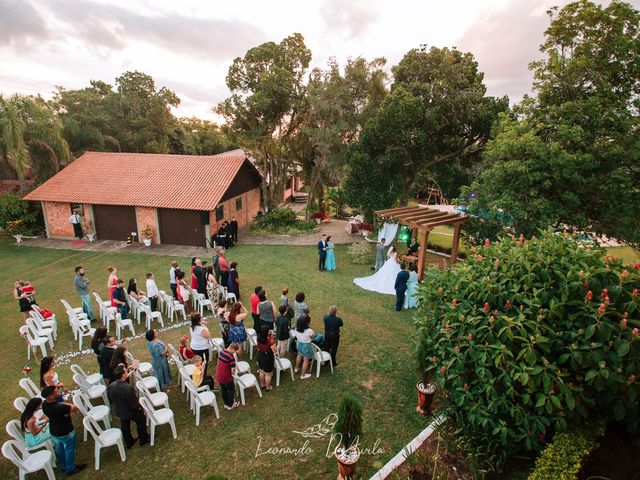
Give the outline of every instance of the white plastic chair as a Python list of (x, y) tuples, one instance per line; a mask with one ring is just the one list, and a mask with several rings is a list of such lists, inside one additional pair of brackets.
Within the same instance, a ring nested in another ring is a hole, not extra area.
[(57, 340), (57, 323), (54, 315), (49, 319), (45, 319), (41, 314), (39, 309), (36, 305), (32, 305), (32, 310), (33, 311), (29, 312), (31, 316), (39, 327), (40, 328), (49, 328), (53, 330), (53, 336), (54, 340)]
[(257, 350), (257, 334), (254, 328), (246, 328), (248, 344), (249, 346), (249, 352), (250, 360), (254, 359), (253, 358), (253, 354), (254, 346)]
[(148, 374), (152, 372), (152, 366), (150, 362), (138, 362), (128, 350), (125, 352), (125, 356), (129, 365), (137, 364), (137, 369), (140, 374), (144, 375)]
[(19, 480), (24, 480), (26, 474), (35, 472), (39, 470), (44, 469), (49, 480), (57, 480), (53, 471), (53, 458), (51, 452), (47, 450), (42, 450), (34, 453), (30, 453), (15, 440), (8, 440), (3, 444), (2, 449), (3, 456), (9, 460), (19, 468)]
[(51, 439), (45, 441), (33, 447), (28, 447), (26, 443), (25, 437), (20, 424), (20, 421), (15, 419), (10, 421), (6, 424), (6, 430), (7, 434), (19, 443), (24, 448), (29, 452), (37, 451), (46, 448), (52, 455), (52, 465), (55, 466), (55, 452), (53, 442)]
[(13, 404), (16, 409), (21, 414), (23, 413), (29, 400), (25, 397), (22, 396), (15, 398)]
[[(195, 366), (194, 364), (188, 364), (184, 363), (178, 354), (171, 354), (172, 359), (177, 366), (179, 370), (182, 368), (188, 373), (189, 379), (191, 375)], [(181, 392), (184, 393), (185, 391), (185, 386), (181, 376), (178, 381), (181, 388)]]
[(31, 330), (27, 325), (24, 325), (19, 328), (19, 332), (21, 336), (26, 339), (27, 347), (28, 359), (30, 360), (32, 351), (36, 360), (37, 360), (36, 348), (40, 348), (41, 353), (43, 358), (47, 355), (46, 344), (48, 343), (48, 339), (43, 337), (34, 336)]
[(92, 292), (99, 306), (100, 314), (101, 319), (105, 325), (109, 329), (107, 320), (105, 318), (109, 308), (113, 308), (110, 300), (104, 301), (101, 297), (97, 292)]
[(138, 324), (140, 324), (140, 316), (142, 312), (140, 307), (141, 303), (138, 300), (131, 296), (127, 294), (127, 298), (129, 299), (129, 303), (131, 307), (131, 311), (133, 317), (134, 315)]
[(241, 376), (234, 374), (233, 377), (235, 383), (240, 392), (241, 399), (242, 405), (245, 405), (245, 397), (244, 390), (248, 388), (255, 387), (261, 399), (262, 397), (261, 390), (255, 375), (249, 373)]
[(320, 370), (323, 363), (329, 362), (331, 369), (331, 373), (333, 373), (333, 365), (331, 355), (327, 352), (323, 351), (315, 344), (311, 343), (311, 346), (314, 353), (314, 356), (312, 360), (312, 364), (309, 369), (311, 370), (314, 360), (316, 363), (316, 375), (318, 379), (320, 375)]
[(201, 407), (212, 406), (218, 419), (220, 418), (219, 412), (214, 392), (209, 390), (199, 391), (191, 381), (187, 379), (186, 383), (186, 387), (189, 391), (191, 395), (191, 407), (196, 416), (196, 426), (199, 426), (200, 416), (200, 411)]
[(223, 339), (219, 337), (214, 337), (209, 339), (209, 343), (213, 350), (218, 354), (225, 348)]
[(185, 322), (187, 320), (185, 306), (180, 302), (174, 299), (167, 294), (163, 294), (164, 299), (166, 308), (166, 312), (169, 317), (171, 322), (173, 322), (175, 317), (181, 313)]
[(238, 358), (237, 353), (234, 352), (234, 357), (236, 365), (236, 371), (238, 375), (250, 374), (251, 370), (250, 369), (250, 365), (248, 362), (244, 361), (240, 361)]
[(282, 371), (290, 371), (291, 375), (292, 381), (294, 381), (294, 374), (292, 364), (290, 360), (286, 358), (281, 358), (277, 353), (274, 357), (274, 364), (276, 371), (276, 386), (279, 386), (280, 382), (280, 375)]
[(105, 406), (109, 406), (109, 403), (106, 391), (106, 386), (102, 384), (91, 385), (81, 376), (77, 374), (73, 374), (73, 380), (80, 388), (83, 393), (91, 400), (102, 397)]
[(155, 390), (157, 392), (161, 392), (159, 381), (157, 377), (151, 375), (143, 377), (137, 370), (133, 370), (133, 375), (134, 381), (139, 382), (143, 382), (147, 389), (151, 390)]
[[(110, 409), (108, 406), (104, 405), (93, 406), (87, 396), (81, 391), (76, 391), (73, 396), (73, 402), (85, 417), (89, 417), (96, 421), (103, 421), (106, 429), (111, 428), (110, 419)], [(88, 429), (84, 428), (83, 442), (87, 442), (87, 430)]]
[(136, 386), (140, 393), (140, 397), (146, 398), (151, 402), (154, 407), (164, 406), (165, 408), (169, 408), (168, 395), (164, 392), (158, 392), (152, 393), (146, 386), (143, 382), (136, 382)]
[(74, 318), (70, 319), (77, 339), (79, 343), (79, 350), (82, 350), (83, 338), (88, 337), (92, 338), (95, 333), (95, 328), (90, 328), (90, 321), (85, 321), (79, 322)]
[(48, 340), (50, 348), (54, 349), (53, 329), (49, 328), (40, 328), (35, 321), (34, 317), (29, 317), (26, 321), (27, 327), (31, 329), (34, 336), (46, 338)]
[(171, 427), (174, 439), (177, 439), (177, 433), (173, 411), (169, 408), (164, 408), (156, 410), (154, 408), (147, 398), (142, 397), (139, 401), (145, 412), (150, 425), (150, 445), (154, 447), (155, 431), (156, 426), (169, 423)]
[(140, 303), (140, 309), (145, 315), (146, 327), (149, 331), (152, 327), (152, 321), (157, 319), (160, 323), (162, 328), (165, 326), (163, 320), (161, 311), (152, 311), (150, 306), (145, 305)]
[(24, 377), (19, 380), (19, 385), (27, 394), (29, 398), (33, 398), (40, 397), (41, 399), (40, 390), (34, 382), (29, 377)]
[(61, 302), (64, 306), (69, 319), (69, 323), (71, 327), (74, 334), (74, 339), (78, 340), (78, 329), (80, 325), (90, 328), (91, 323), (87, 316), (80, 307), (76, 308), (72, 308), (65, 300), (61, 299)]
[(76, 364), (72, 364), (70, 367), (72, 373), (80, 375), (85, 378), (86, 382), (91, 385), (101, 384), (105, 384), (103, 377), (100, 373), (87, 374), (80, 366)]
[(103, 430), (95, 420), (88, 416), (83, 418), (83, 423), (85, 430), (88, 430), (94, 439), (95, 443), (95, 448), (94, 452), (95, 458), (95, 470), (99, 470), (100, 466), (100, 452), (102, 448), (104, 448), (116, 445), (118, 448), (122, 462), (126, 461), (126, 455), (124, 447), (123, 436), (121, 430), (116, 428), (110, 428)]
[(204, 316), (204, 311), (205, 307), (206, 307), (213, 311), (212, 301), (211, 300), (206, 298), (204, 294), (196, 292), (198, 308), (198, 310), (201, 316)]
[(226, 291), (226, 289), (225, 288), (226, 294), (226, 296), (225, 297), (227, 301), (227, 305), (237, 302), (237, 299), (235, 294), (231, 292)]
[(118, 340), (121, 339), (121, 330), (127, 327), (131, 330), (132, 336), (136, 335), (134, 328), (133, 321), (132, 319), (124, 318), (124, 320), (119, 312), (116, 314), (114, 319), (116, 327), (116, 335)]

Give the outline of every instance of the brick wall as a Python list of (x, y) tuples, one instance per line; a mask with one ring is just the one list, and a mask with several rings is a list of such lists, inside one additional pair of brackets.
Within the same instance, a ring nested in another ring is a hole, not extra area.
[[(240, 195), (227, 200), (223, 202), (224, 216), (224, 220), (230, 221), (232, 217), (236, 217), (240, 229), (249, 224), (260, 209), (261, 198), (260, 197), (260, 188), (257, 187)], [(210, 216), (211, 234), (214, 234), (217, 230), (219, 222), (216, 221), (215, 211), (211, 211)], [(239, 198), (243, 199), (241, 209), (236, 210), (236, 200)]]
[(137, 224), (138, 232), (138, 240), (141, 244), (143, 239), (141, 231), (145, 224), (149, 224), (153, 228), (154, 232), (152, 240), (152, 244), (158, 244), (160, 239), (159, 236), (158, 224), (157, 219), (156, 208), (150, 207), (135, 207)]
[(49, 236), (53, 238), (74, 238), (73, 226), (69, 222), (69, 218), (71, 214), (70, 205), (69, 203), (56, 202), (43, 202), (43, 210), (46, 217), (46, 222)]

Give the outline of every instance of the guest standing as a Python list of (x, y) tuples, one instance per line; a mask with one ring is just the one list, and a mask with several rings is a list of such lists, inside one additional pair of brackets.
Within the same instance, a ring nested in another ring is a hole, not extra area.
[(147, 346), (151, 356), (151, 362), (154, 373), (159, 382), (160, 387), (163, 391), (170, 386), (172, 382), (171, 375), (167, 359), (169, 352), (164, 343), (158, 340), (158, 335), (156, 330), (152, 329), (146, 332), (145, 337), (147, 340)]
[(202, 294), (206, 296), (207, 295), (206, 288), (206, 272), (202, 265), (202, 260), (196, 257), (194, 269), (194, 274), (196, 278), (196, 282), (197, 288), (198, 293)]
[(211, 338), (211, 334), (209, 330), (205, 325), (205, 323), (199, 313), (191, 313), (191, 342), (190, 347), (194, 354), (195, 355), (199, 355), (205, 360), (204, 369), (204, 374), (206, 374), (207, 366), (209, 362), (209, 339)]
[(224, 408), (230, 410), (239, 406), (241, 402), (234, 400), (235, 390), (235, 386), (233, 380), (233, 376), (236, 366), (234, 354), (239, 350), (239, 344), (232, 342), (226, 349), (222, 350), (218, 356), (216, 371), (216, 380), (220, 386), (220, 388), (224, 403)]
[(269, 328), (267, 324), (262, 324), (260, 330), (257, 334), (257, 350), (258, 348), (257, 361), (260, 369), (259, 374), (260, 386), (266, 390), (271, 391), (273, 387), (271, 385), (274, 367), (276, 349), (275, 332)]
[(212, 267), (213, 265), (216, 281), (219, 285), (221, 281), (221, 273), (219, 265), (219, 257), (222, 251), (220, 247), (218, 246), (214, 247), (214, 252), (212, 256)]
[[(113, 410), (120, 421), (120, 426), (123, 436), (124, 443), (127, 448), (131, 448), (139, 438), (141, 447), (149, 442), (149, 438), (146, 427), (146, 417), (140, 404), (136, 392), (136, 388), (128, 382), (129, 373), (124, 367), (119, 367), (114, 371), (115, 381), (110, 384), (107, 389), (107, 394)], [(138, 438), (134, 438), (131, 433), (131, 421), (135, 422), (137, 428)]]
[(190, 292), (187, 287), (188, 286), (185, 279), (185, 272), (179, 271), (177, 275), (177, 288), (178, 300), (184, 305), (185, 309), (185, 313), (189, 314), (191, 311), (191, 304), (189, 300), (190, 298)]
[(326, 240), (326, 235), (322, 233), (321, 239), (318, 243), (317, 245), (319, 258), (319, 270), (324, 272), (325, 268), (326, 254), (327, 245)]
[(176, 271), (179, 267), (178, 268), (178, 263), (177, 261), (173, 261), (172, 260), (171, 265), (169, 272), (170, 279), (170, 288), (173, 294), (173, 299), (178, 300), (177, 288), (177, 284)]
[(230, 266), (229, 274), (228, 287), (228, 291), (236, 296), (236, 300), (240, 301), (239, 277), (237, 269), (237, 262), (230, 262), (229, 268)]
[(286, 305), (282, 305), (278, 308), (280, 314), (276, 320), (277, 348), (277, 353), (281, 356), (286, 355), (289, 343), (291, 326), (291, 319), (287, 315), (289, 307)]
[(248, 313), (247, 309), (243, 306), (241, 302), (235, 302), (228, 313), (225, 316), (229, 324), (229, 334), (228, 338), (230, 342), (239, 344), (240, 355), (243, 352), (242, 345), (247, 339), (247, 333), (243, 321), (247, 317)]
[(108, 266), (107, 269), (109, 273), (108, 281), (107, 285), (109, 293), (109, 299), (112, 300), (113, 296), (113, 292), (117, 286), (118, 277), (117, 276), (117, 268), (113, 266)]
[(229, 233), (231, 242), (233, 242), (237, 243), (238, 241), (238, 223), (236, 219), (236, 217), (232, 217), (230, 222), (229, 223)]
[(107, 334), (103, 341), (104, 347), (100, 356), (101, 370), (103, 372), (103, 376), (107, 385), (114, 380), (113, 373), (113, 368), (111, 365), (112, 360), (115, 354), (117, 347), (115, 338), (112, 336)]
[(329, 352), (331, 356), (333, 365), (337, 366), (338, 364), (336, 356), (340, 340), (340, 329), (343, 325), (343, 320), (339, 317), (336, 316), (337, 312), (337, 307), (333, 304), (329, 309), (329, 314), (323, 318), (325, 329), (325, 350)]
[(196, 257), (192, 257), (191, 268), (190, 273), (191, 271), (191, 287), (193, 290), (197, 290), (197, 278), (194, 272), (196, 265)]
[(409, 268), (409, 277), (407, 281), (407, 288), (403, 305), (404, 309), (417, 308), (418, 304), (417, 298), (418, 284), (418, 276), (417, 269), (416, 265), (412, 264)]
[(83, 266), (77, 266), (75, 269), (74, 285), (77, 293), (80, 297), (82, 301), (82, 306), (83, 312), (87, 314), (87, 318), (93, 323), (95, 320), (95, 316), (93, 311), (91, 298), (88, 286), (89, 286), (90, 282), (88, 278), (86, 278)]
[(395, 311), (401, 311), (403, 306), (406, 292), (407, 288), (407, 282), (409, 278), (409, 273), (406, 268), (406, 264), (404, 262), (402, 265), (402, 270), (397, 274), (394, 286), (396, 293), (396, 304)]
[(221, 250), (218, 260), (219, 267), (221, 272), (221, 279), (220, 283), (224, 286), (228, 285), (229, 272), (230, 266), (225, 256), (225, 252)]
[(42, 408), (44, 413), (49, 419), (49, 430), (54, 444), (58, 466), (63, 471), (69, 475), (74, 475), (86, 468), (86, 464), (76, 464), (76, 433), (72, 421), (71, 414), (77, 412), (78, 408), (75, 405), (63, 402), (58, 402), (57, 399), (60, 395), (59, 389), (55, 386), (45, 386), (40, 395), (46, 399)]
[(336, 266), (334, 250), (334, 245), (331, 241), (331, 236), (328, 236), (326, 241), (325, 270), (330, 271), (335, 270)]
[(276, 315), (276, 308), (273, 302), (268, 300), (266, 293), (263, 289), (258, 295), (259, 301), (258, 306), (258, 310), (260, 317), (260, 330), (261, 326), (266, 324), (271, 329), (275, 328), (274, 327)]
[(159, 296), (159, 290), (155, 281), (155, 277), (153, 273), (146, 273), (146, 286), (147, 296), (149, 299), (152, 312), (153, 311), (157, 311), (157, 308)]
[(259, 321), (260, 315), (258, 309), (258, 305), (260, 301), (258, 295), (262, 290), (262, 286), (256, 286), (254, 289), (254, 293), (251, 294), (249, 299), (251, 307), (251, 313), (253, 320), (253, 329), (257, 332), (259, 328)]
[(306, 297), (304, 292), (300, 292), (295, 296), (294, 311), (294, 315), (293, 319), (297, 321), (297, 320), (307, 312), (309, 308), (307, 304), (304, 302)]
[(298, 319), (294, 333), (298, 354), (296, 360), (295, 372), (297, 373), (300, 369), (302, 363), (301, 379), (306, 379), (312, 377), (308, 372), (310, 362), (314, 355), (311, 343), (314, 336), (313, 329), (309, 328), (310, 322), (310, 318), (307, 314)]
[(82, 220), (77, 210), (74, 210), (72, 214), (69, 219), (69, 221), (72, 225), (74, 231), (74, 235), (78, 240), (82, 240), (84, 234), (82, 228)]
[(96, 354), (97, 362), (99, 366), (99, 370), (100, 374), (104, 377), (104, 369), (103, 364), (101, 360), (102, 354), (105, 347), (104, 340), (108, 334), (107, 328), (103, 327), (98, 327), (95, 332), (91, 343), (91, 347), (95, 354)]
[(381, 238), (381, 239), (376, 245), (376, 259), (375, 270), (376, 272), (383, 266), (386, 261), (385, 246), (385, 238)]

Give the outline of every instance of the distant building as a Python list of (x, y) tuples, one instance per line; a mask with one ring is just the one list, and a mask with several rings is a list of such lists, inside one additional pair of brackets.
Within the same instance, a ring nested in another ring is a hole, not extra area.
[(135, 231), (140, 241), (142, 227), (148, 223), (154, 231), (153, 240), (154, 244), (203, 245), (223, 219), (229, 220), (235, 215), (240, 227), (247, 225), (260, 210), (260, 174), (242, 149), (208, 156), (126, 153), (87, 152), (26, 196), (26, 200), (42, 202), (47, 235), (52, 238), (73, 238), (73, 229), (68, 220), (73, 209), (81, 209), (81, 215), (90, 221), (91, 229), (98, 239), (124, 240)]

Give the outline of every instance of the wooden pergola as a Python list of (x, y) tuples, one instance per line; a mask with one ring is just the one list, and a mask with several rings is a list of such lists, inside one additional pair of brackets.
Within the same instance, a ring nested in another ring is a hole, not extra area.
[(375, 213), (383, 217), (392, 218), (412, 229), (412, 238), (416, 238), (417, 234), (422, 233), (424, 237), (419, 251), (418, 260), (418, 272), (419, 280), (422, 280), (425, 262), (425, 255), (428, 237), (433, 228), (443, 225), (452, 225), (454, 229), (451, 256), (451, 264), (456, 263), (458, 254), (460, 238), (460, 231), (462, 224), (468, 220), (468, 217), (460, 213), (448, 212), (432, 208), (416, 206), (411, 206), (407, 207), (395, 208), (376, 211)]

